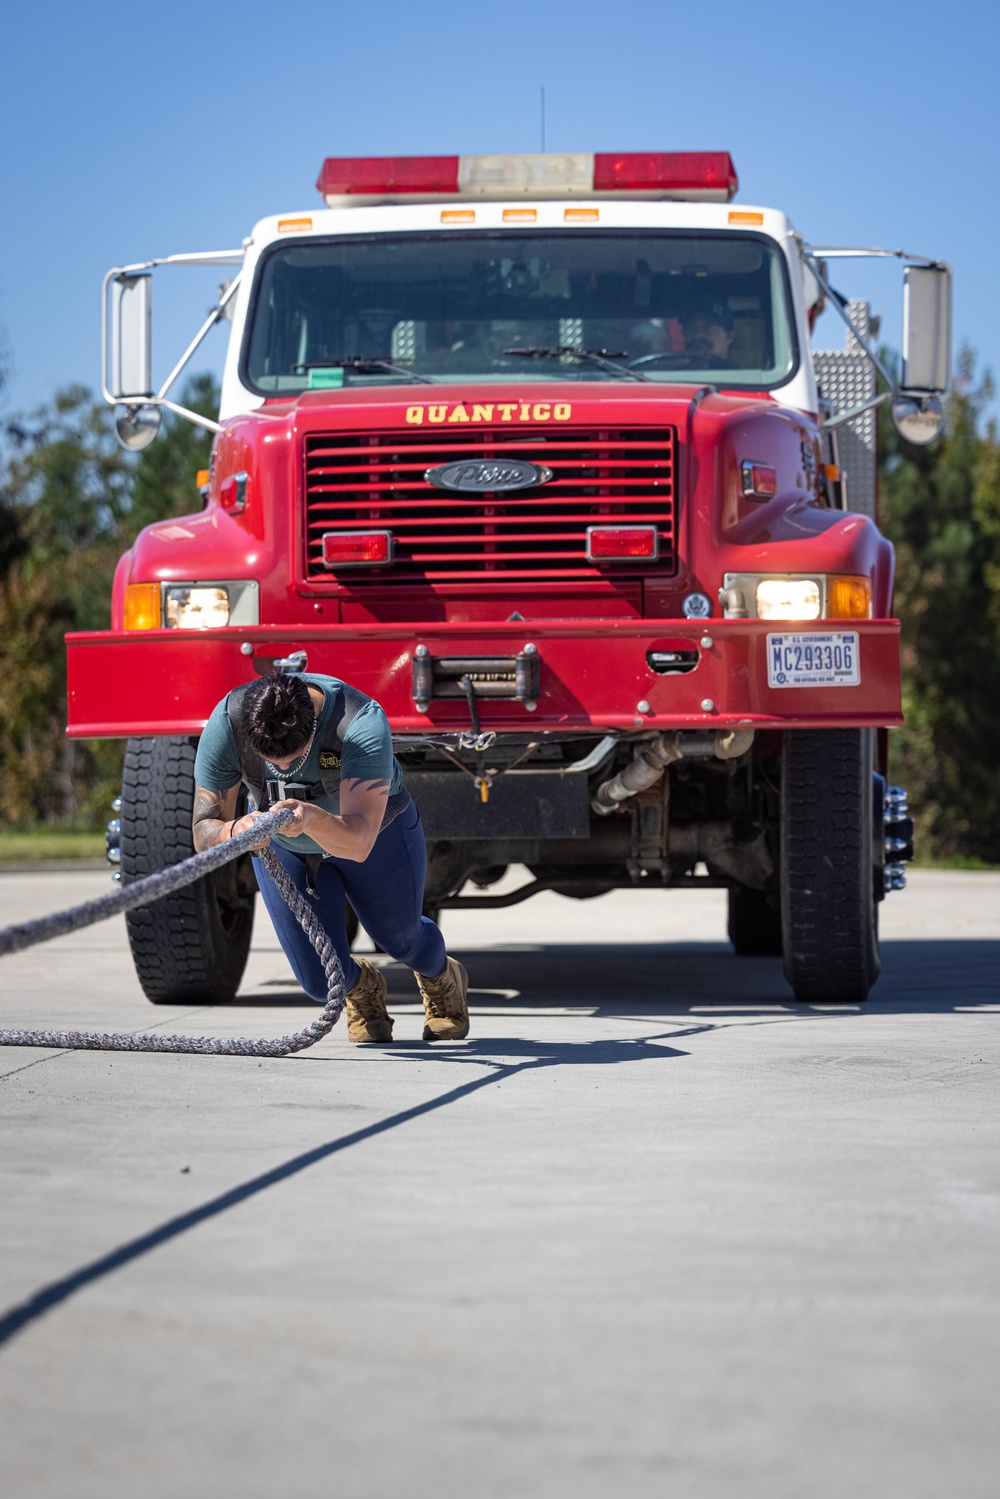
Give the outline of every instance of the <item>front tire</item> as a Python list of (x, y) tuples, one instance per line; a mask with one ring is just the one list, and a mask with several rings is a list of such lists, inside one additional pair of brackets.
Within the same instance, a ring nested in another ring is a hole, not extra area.
[[(233, 1000), (245, 969), (252, 932), (255, 884), (251, 861), (248, 855), (172, 894), (126, 914), (126, 925), (137, 976), (147, 998), (154, 1004), (221, 1003)], [(180, 862), (193, 854), (192, 824), (195, 742), (185, 738), (145, 738), (128, 740), (124, 765), (121, 819), (121, 870), (123, 885)]]
[(785, 974), (799, 1003), (863, 1003), (879, 972), (874, 858), (873, 735), (869, 729), (788, 731), (784, 737), (781, 791), (780, 861), (782, 938)]

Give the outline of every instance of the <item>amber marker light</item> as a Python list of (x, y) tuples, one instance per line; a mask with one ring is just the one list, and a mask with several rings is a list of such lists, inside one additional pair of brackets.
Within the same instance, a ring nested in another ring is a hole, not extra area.
[(599, 222), (600, 210), (596, 208), (565, 208), (563, 216), (565, 222)]
[(134, 583), (126, 586), (124, 609), (124, 630), (144, 630), (160, 628), (162, 623), (161, 604), (161, 591), (159, 583)]
[(504, 223), (534, 223), (537, 219), (537, 210), (530, 208), (508, 208), (503, 210), (502, 217)]
[(475, 223), (476, 217), (475, 209), (441, 210), (440, 219), (441, 224), (460, 224)]
[(846, 576), (830, 575), (827, 579), (826, 617), (842, 619), (863, 619), (872, 617), (872, 591), (870, 578), (863, 576)]
[(729, 211), (728, 218), (728, 223), (733, 226), (743, 226), (747, 227), (762, 226), (764, 221), (763, 212), (739, 211)]

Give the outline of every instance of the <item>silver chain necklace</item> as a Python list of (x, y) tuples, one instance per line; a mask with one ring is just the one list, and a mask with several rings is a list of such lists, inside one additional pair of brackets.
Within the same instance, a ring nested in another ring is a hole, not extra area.
[(283, 782), (302, 769), (307, 759), (315, 737), (318, 721), (318, 713), (314, 718), (313, 727), (305, 747), (296, 763), (283, 769), (276, 766), (264, 757), (264, 764), (273, 774), (275, 778)]

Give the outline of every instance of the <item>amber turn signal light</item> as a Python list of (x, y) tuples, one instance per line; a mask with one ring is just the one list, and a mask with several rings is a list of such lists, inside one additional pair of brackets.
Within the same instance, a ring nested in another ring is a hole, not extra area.
[(126, 586), (124, 609), (124, 630), (144, 630), (161, 628), (162, 622), (160, 583), (137, 583)]
[(863, 619), (872, 617), (872, 591), (870, 579), (866, 576), (832, 575), (827, 578), (826, 618)]

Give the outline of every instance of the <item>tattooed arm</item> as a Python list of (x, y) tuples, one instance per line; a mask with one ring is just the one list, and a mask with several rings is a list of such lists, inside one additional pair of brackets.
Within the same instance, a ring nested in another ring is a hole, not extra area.
[(199, 852), (242, 832), (252, 825), (252, 815), (235, 819), (237, 799), (240, 788), (239, 782), (226, 791), (218, 792), (196, 784), (192, 823), (194, 847)]
[(366, 860), (378, 836), (391, 785), (387, 779), (368, 780), (344, 779), (340, 788), (340, 816), (327, 812), (315, 804), (291, 800), (276, 803), (272, 809), (287, 808), (294, 812), (294, 821), (282, 830), (284, 836), (295, 837), (305, 833), (329, 854), (360, 863)]

